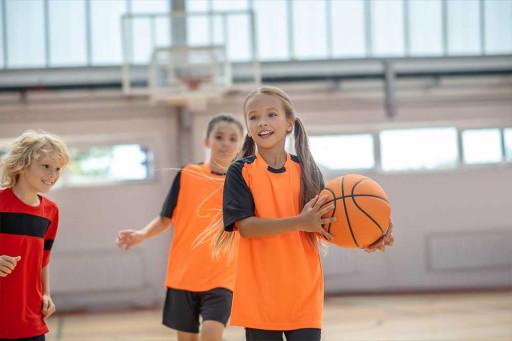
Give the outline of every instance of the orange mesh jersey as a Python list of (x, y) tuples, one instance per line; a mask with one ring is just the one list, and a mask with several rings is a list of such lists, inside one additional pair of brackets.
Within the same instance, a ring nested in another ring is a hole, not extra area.
[(209, 241), (197, 244), (197, 238), (210, 224), (221, 223), (222, 203), (222, 192), (225, 175), (213, 173), (207, 163), (197, 165), (189, 165), (183, 168), (177, 175), (171, 187), (160, 214), (167, 217), (171, 218), (174, 223), (173, 239), (169, 250), (168, 265), (165, 287), (196, 292), (210, 290), (219, 286), (233, 291), (235, 271), (235, 261), (233, 260), (228, 264), (227, 257), (221, 257), (217, 260), (212, 259)]
[[(254, 238), (240, 237), (236, 270), (235, 286), (232, 309), (231, 324), (251, 328), (271, 330), (289, 330), (305, 328), (321, 328), (323, 301), (323, 275), (318, 250), (312, 246), (303, 232), (297, 231), (270, 237)], [(279, 169), (270, 168), (257, 152), (256, 154), (231, 164), (226, 177), (223, 204), (224, 224), (226, 231), (233, 231), (237, 221), (253, 216), (261, 218), (282, 218), (300, 215), (300, 166), (296, 157), (288, 154), (285, 166)]]

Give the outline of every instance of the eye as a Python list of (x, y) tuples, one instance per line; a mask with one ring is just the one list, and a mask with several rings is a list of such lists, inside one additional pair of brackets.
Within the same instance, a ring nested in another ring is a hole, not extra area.
[(43, 167), (47, 169), (49, 168), (49, 165), (45, 164), (43, 164)]
[(277, 114), (273, 112), (272, 112), (268, 114), (269, 117), (273, 117), (277, 116)]
[(215, 135), (215, 139), (220, 140), (223, 138), (221, 135), (217, 135), (216, 137)]
[(252, 115), (254, 116), (250, 116), (249, 119), (250, 120), (255, 120), (256, 118), (256, 116)]
[(61, 170), (61, 168), (59, 167), (55, 169), (58, 171), (56, 172), (60, 172)]

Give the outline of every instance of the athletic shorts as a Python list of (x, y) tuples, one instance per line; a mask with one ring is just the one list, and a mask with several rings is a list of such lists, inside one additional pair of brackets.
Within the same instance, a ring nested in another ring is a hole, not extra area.
[(226, 326), (230, 316), (233, 294), (230, 290), (223, 288), (216, 288), (202, 292), (197, 292), (168, 288), (163, 313), (163, 324), (168, 327), (180, 331), (194, 333), (199, 333), (199, 317), (201, 316), (203, 321), (211, 320), (220, 322)]
[(300, 329), (284, 331), (266, 330), (257, 329), (249, 328), (245, 328), (246, 336), (246, 341), (283, 341), (283, 333), (287, 341), (321, 341), (321, 329), (311, 328)]
[(33, 341), (45, 341), (45, 334), (41, 335), (32, 337), (25, 338), (13, 339), (4, 339), (0, 338), (0, 341), (16, 340)]

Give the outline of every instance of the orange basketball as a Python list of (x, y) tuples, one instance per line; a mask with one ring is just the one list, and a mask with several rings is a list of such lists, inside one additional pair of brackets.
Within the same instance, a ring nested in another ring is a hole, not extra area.
[(386, 232), (390, 219), (390, 207), (388, 198), (385, 192), (376, 182), (365, 176), (353, 174), (341, 176), (329, 182), (321, 192), (319, 198), (327, 194), (328, 198), (323, 205), (324, 207), (334, 203), (334, 209), (323, 216), (323, 218), (336, 217), (336, 221), (325, 225), (324, 228), (334, 236), (332, 243), (345, 248), (363, 248), (375, 242)]

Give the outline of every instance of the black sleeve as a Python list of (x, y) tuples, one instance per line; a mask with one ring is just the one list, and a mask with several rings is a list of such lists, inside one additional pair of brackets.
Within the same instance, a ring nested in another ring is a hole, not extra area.
[(180, 187), (180, 182), (182, 171), (180, 170), (176, 176), (169, 191), (162, 208), (160, 215), (165, 217), (172, 218), (175, 208), (177, 204)]
[(254, 200), (250, 190), (242, 175), (242, 171), (244, 166), (244, 161), (237, 161), (229, 167), (225, 180), (223, 194), (223, 218), (225, 231), (233, 231), (235, 222), (239, 220), (254, 216)]

